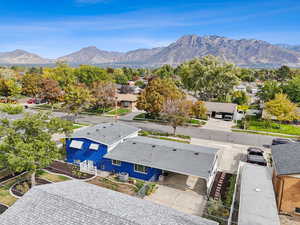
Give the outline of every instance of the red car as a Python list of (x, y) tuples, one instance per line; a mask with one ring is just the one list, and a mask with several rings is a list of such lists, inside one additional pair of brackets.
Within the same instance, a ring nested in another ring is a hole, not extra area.
[(32, 98), (28, 100), (27, 103), (30, 104), (35, 104), (35, 99)]

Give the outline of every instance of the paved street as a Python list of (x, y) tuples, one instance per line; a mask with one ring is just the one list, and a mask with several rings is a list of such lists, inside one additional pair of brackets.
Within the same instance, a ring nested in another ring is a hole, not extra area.
[[(222, 142), (226, 142), (245, 145), (258, 146), (270, 145), (272, 140), (274, 137), (272, 136), (253, 134), (234, 132), (224, 129), (210, 129), (204, 127), (200, 128), (196, 127), (177, 127), (177, 133), (191, 136), (193, 138), (197, 138), (201, 139), (212, 140)], [(141, 128), (141, 129), (157, 131), (166, 132), (173, 132), (173, 129), (169, 126), (155, 123), (143, 122), (139, 122), (131, 120), (133, 114), (127, 116), (120, 120), (124, 123)], [(81, 115), (77, 117), (76, 121), (80, 123), (96, 124), (106, 122), (113, 122), (115, 117), (108, 117), (88, 115)], [(53, 115), (61, 117), (67, 114), (66, 113), (58, 112), (54, 112)]]
[[(274, 137), (272, 136), (253, 134), (234, 132), (223, 130), (215, 130), (209, 129), (202, 127), (203, 128), (193, 127), (177, 127), (177, 133), (180, 134), (188, 135), (194, 138), (213, 140), (223, 142), (228, 142), (238, 144), (255, 146), (259, 146), (270, 145), (272, 140)], [(124, 123), (141, 128), (141, 129), (173, 133), (173, 129), (169, 126), (155, 123), (141, 122), (127, 120), (122, 122)], [(113, 122), (114, 118), (107, 117), (91, 116), (84, 116), (82, 115), (78, 117), (77, 122), (84, 123), (97, 124), (103, 122)]]

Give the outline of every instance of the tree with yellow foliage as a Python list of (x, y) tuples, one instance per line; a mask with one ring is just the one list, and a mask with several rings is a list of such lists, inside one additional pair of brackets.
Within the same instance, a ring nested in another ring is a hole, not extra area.
[(299, 119), (300, 117), (299, 113), (297, 111), (297, 106), (288, 99), (287, 95), (280, 93), (281, 94), (276, 94), (274, 99), (269, 101), (265, 104), (265, 109), (267, 113), (275, 117), (279, 121), (291, 121)]

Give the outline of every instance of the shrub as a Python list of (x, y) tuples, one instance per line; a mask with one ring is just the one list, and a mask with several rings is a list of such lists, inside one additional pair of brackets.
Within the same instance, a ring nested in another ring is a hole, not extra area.
[(0, 111), (10, 114), (19, 114), (23, 112), (24, 108), (22, 105), (18, 105), (6, 104), (1, 104), (0, 109)]
[(231, 176), (229, 180), (229, 184), (226, 190), (226, 196), (224, 201), (224, 205), (228, 207), (231, 207), (232, 202), (233, 198), (233, 196), (235, 188), (236, 179), (236, 175), (232, 175), (234, 176)]

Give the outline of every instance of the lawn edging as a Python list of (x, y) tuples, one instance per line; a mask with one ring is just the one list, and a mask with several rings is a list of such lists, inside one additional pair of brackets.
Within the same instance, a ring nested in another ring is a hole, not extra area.
[(60, 176), (64, 176), (72, 180), (82, 181), (85, 182), (93, 179), (98, 176), (97, 175), (97, 174), (90, 178), (84, 179), (78, 179), (65, 174), (53, 172), (46, 169), (41, 169), (44, 171), (51, 174)]

